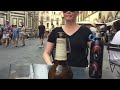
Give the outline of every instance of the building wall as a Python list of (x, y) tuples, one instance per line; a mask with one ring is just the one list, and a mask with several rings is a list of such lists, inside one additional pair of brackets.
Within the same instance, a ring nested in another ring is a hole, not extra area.
[[(95, 22), (94, 21), (102, 22), (106, 23), (111, 21), (115, 19), (116, 11), (83, 11), (80, 13), (81, 21), (82, 21), (86, 20), (91, 21)], [(101, 13), (101, 18), (100, 16)]]
[(13, 25), (17, 25), (19, 28), (21, 25), (20, 21), (21, 22), (24, 22), (24, 24), (28, 32), (29, 32), (37, 30), (38, 24), (38, 13), (40, 12), (36, 11), (0, 11), (0, 24), (4, 25), (6, 20), (9, 20), (10, 24)]
[(116, 11), (115, 14), (115, 19), (120, 19), (120, 11)]
[(62, 23), (62, 12), (60, 11), (39, 11), (39, 24), (40, 26), (40, 21), (43, 21), (43, 23), (45, 26), (47, 31), (49, 31), (51, 28), (51, 24), (54, 24), (55, 27), (60, 26)]
[[(17, 25), (19, 27), (21, 26), (21, 23), (20, 22), (25, 22), (25, 12), (24, 11), (12, 11), (10, 12), (10, 23), (11, 23), (11, 25)], [(25, 23), (26, 24), (26, 23)], [(25, 26), (26, 26), (26, 25)]]
[(7, 18), (7, 13), (8, 12), (0, 11), (0, 24), (3, 25), (4, 25)]

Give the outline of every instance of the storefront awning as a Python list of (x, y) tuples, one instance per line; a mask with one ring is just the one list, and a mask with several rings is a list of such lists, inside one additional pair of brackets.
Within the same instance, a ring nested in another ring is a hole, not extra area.
[(118, 20), (114, 20), (111, 22), (106, 23), (107, 26), (112, 26), (114, 22), (115, 22), (119, 20), (120, 20), (120, 19), (116, 19)]

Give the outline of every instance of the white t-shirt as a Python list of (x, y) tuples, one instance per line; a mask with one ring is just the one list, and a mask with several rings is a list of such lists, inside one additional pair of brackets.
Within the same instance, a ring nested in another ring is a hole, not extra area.
[[(120, 65), (120, 52), (112, 51), (110, 51), (110, 58), (111, 62), (113, 62)], [(113, 38), (111, 42), (111, 44), (116, 44), (120, 45), (120, 31), (118, 31)]]

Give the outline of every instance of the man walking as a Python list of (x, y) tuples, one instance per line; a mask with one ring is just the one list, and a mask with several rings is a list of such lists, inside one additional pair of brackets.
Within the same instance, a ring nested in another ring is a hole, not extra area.
[(45, 31), (45, 25), (44, 27), (43, 22), (40, 22), (40, 25), (38, 26), (39, 32), (40, 44), (39, 48), (42, 48), (43, 47), (43, 43)]

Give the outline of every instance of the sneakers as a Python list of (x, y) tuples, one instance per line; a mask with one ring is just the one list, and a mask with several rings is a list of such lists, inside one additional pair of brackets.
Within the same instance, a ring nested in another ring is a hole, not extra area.
[(39, 48), (43, 48), (45, 46), (41, 45), (40, 44)]
[(25, 44), (22, 44), (21, 47), (25, 46)]
[(43, 48), (45, 46), (42, 45), (41, 47)]
[(41, 48), (41, 46), (38, 47)]

